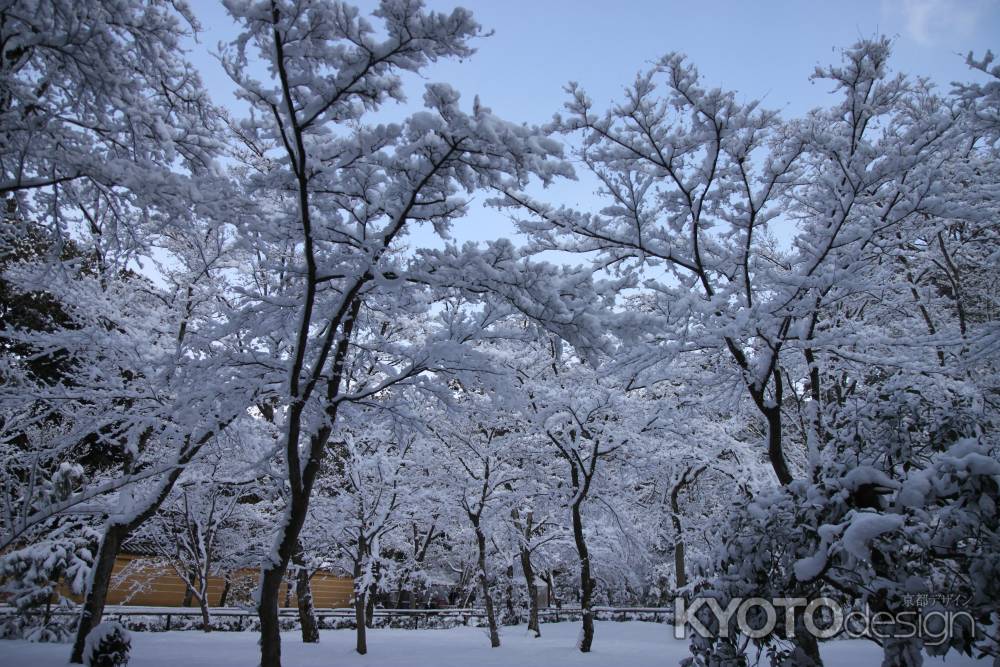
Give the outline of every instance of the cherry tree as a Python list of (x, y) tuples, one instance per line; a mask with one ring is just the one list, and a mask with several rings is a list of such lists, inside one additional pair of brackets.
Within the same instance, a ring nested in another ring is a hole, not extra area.
[[(716, 372), (711, 351), (723, 349), (732, 365), (717, 376), (726, 384), (739, 382), (764, 423), (767, 456), (781, 489), (737, 503), (719, 554), (707, 567), (707, 582), (732, 596), (833, 593), (867, 599), (879, 610), (899, 611), (903, 597), (893, 583), (904, 581), (901, 540), (922, 541), (910, 524), (911, 499), (896, 496), (911, 476), (944, 455), (957, 468), (967, 468), (974, 453), (990, 452), (993, 412), (977, 399), (986, 385), (967, 374), (970, 355), (986, 370), (993, 366), (980, 343), (993, 335), (968, 315), (973, 303), (981, 314), (991, 308), (978, 279), (969, 279), (969, 267), (990, 262), (976, 251), (992, 237), (982, 226), (992, 210), (985, 188), (993, 146), (982, 140), (982, 88), (965, 87), (966, 98), (944, 99), (925, 83), (889, 72), (889, 40), (868, 40), (844, 51), (842, 64), (817, 69), (815, 79), (831, 83), (836, 102), (790, 122), (722, 91), (705, 89), (680, 56), (670, 56), (636, 80), (622, 103), (599, 115), (579, 87), (572, 86), (567, 118), (556, 118), (555, 130), (581, 134), (580, 157), (602, 183), (609, 204), (597, 214), (545, 206), (519, 193), (507, 192), (505, 202), (531, 214), (521, 226), (534, 235), (536, 248), (591, 253), (597, 270), (628, 277), (644, 291), (641, 308), (624, 315), (617, 329), (626, 347), (619, 366), (638, 370), (639, 383), (650, 387), (683, 357), (697, 359), (705, 375)], [(820, 662), (817, 645), (799, 632), (787, 653), (802, 664)], [(919, 645), (892, 641), (885, 646), (887, 665), (909, 660)], [(694, 642), (696, 657), (710, 661), (727, 655), (736, 647), (721, 640), (709, 647)], [(960, 563), (938, 551), (941, 561), (926, 567), (980, 568), (978, 557)], [(773, 230), (781, 225), (791, 242), (779, 244)], [(678, 478), (685, 488), (703, 463)], [(942, 511), (962, 526), (945, 503), (928, 512)], [(970, 638), (956, 637), (956, 647), (968, 651)], [(816, 536), (809, 527), (840, 525)], [(662, 78), (667, 96), (657, 98), (657, 82)], [(670, 273), (663, 279), (648, 269), (663, 267)], [(794, 528), (775, 531), (775, 522)]]
[(493, 648), (501, 646), (493, 593), (494, 577), (491, 573), (490, 544), (503, 516), (510, 513), (512, 502), (518, 492), (522, 474), (514, 459), (519, 428), (515, 417), (500, 410), (473, 387), (465, 387), (456, 400), (461, 407), (442, 419), (434, 419), (426, 428), (439, 445), (436, 458), (442, 465), (441, 481), (449, 490), (449, 501), (458, 505), (470, 526), (476, 550), (476, 567), (479, 591), (486, 614), (490, 643)]
[[(461, 110), (457, 93), (446, 85), (429, 84), (423, 97), (426, 108), (397, 125), (365, 125), (364, 114), (402, 96), (400, 72), (418, 71), (435, 59), (470, 55), (469, 41), (480, 29), (464, 9), (447, 14), (425, 12), (419, 3), (386, 1), (376, 10), (384, 38), (353, 7), (316, 2), (274, 2), (227, 2), (227, 7), (244, 31), (223, 55), (223, 62), (254, 114), (233, 127), (244, 147), (246, 196), (260, 203), (260, 215), (242, 228), (242, 236), (257, 252), (246, 274), (254, 276), (240, 303), (242, 326), (253, 334), (243, 362), (258, 369), (260, 383), (283, 431), (281, 453), (289, 492), (286, 512), (278, 527), (274, 551), (263, 565), (259, 598), (263, 666), (280, 664), (278, 590), (306, 518), (314, 484), (342, 405), (372, 397), (402, 382), (416, 382), (429, 369), (445, 371), (461, 354), (459, 343), (472, 334), (471, 322), (458, 319), (424, 330), (417, 339), (396, 342), (384, 332), (425, 311), (427, 279), (405, 279), (398, 246), (410, 225), (429, 224), (442, 233), (466, 208), (459, 191), (503, 183), (514, 188), (534, 174), (544, 181), (569, 169), (558, 158), (559, 146), (532, 128), (502, 121), (477, 102), (469, 114)], [(265, 63), (273, 80), (260, 82), (248, 67), (251, 50)], [(433, 267), (425, 264), (421, 276), (434, 276)], [(511, 270), (525, 272), (512, 257)]]
[(403, 508), (410, 498), (415, 475), (413, 446), (415, 438), (391, 422), (372, 420), (372, 411), (365, 411), (365, 426), (355, 429), (349, 427), (341, 429), (341, 440), (336, 443), (337, 466), (342, 472), (330, 475), (333, 479), (323, 485), (336, 495), (332, 500), (324, 503), (323, 512), (336, 526), (334, 544), (337, 551), (343, 558), (354, 579), (353, 605), (355, 609), (356, 651), (363, 656), (367, 651), (366, 628), (372, 625), (372, 610), (382, 575), (383, 545), (387, 534), (399, 525)]
[(175, 488), (172, 496), (160, 508), (157, 514), (141, 528), (133, 540), (151, 550), (163, 561), (167, 563), (178, 579), (184, 583), (188, 592), (201, 611), (203, 632), (211, 632), (210, 601), (208, 596), (209, 578), (217, 575), (220, 552), (234, 545), (221, 543), (228, 536), (225, 530), (247, 492), (246, 485), (257, 480), (242, 480), (232, 475), (237, 472), (233, 454), (237, 447), (229, 446), (224, 458), (220, 451), (212, 452), (187, 469), (185, 477)]
[(72, 659), (81, 662), (85, 636), (101, 617), (112, 565), (120, 545), (164, 502), (183, 467), (243, 410), (237, 393), (218, 392), (230, 376), (205, 352), (221, 343), (219, 335), (208, 333), (215, 296), (221, 288), (217, 266), (229, 248), (219, 212), (227, 187), (214, 160), (220, 149), (218, 116), (178, 47), (194, 22), (182, 3), (16, 3), (3, 7), (3, 97), (0, 107), (6, 140), (0, 156), (6, 218), (23, 229), (42, 228), (52, 252), (8, 270), (7, 279), (23, 292), (46, 292), (64, 307), (65, 317), (54, 326), (5, 331), (6, 340), (42, 355), (74, 361), (53, 384), (14, 356), (4, 399), (14, 414), (61, 425), (62, 433), (43, 447), (71, 459), (86, 450), (102, 451), (110, 461), (63, 499), (12, 521), (5, 543), (22, 538), (53, 515), (86, 505), (107, 518), (91, 570)]
[[(25, 0), (6, 4), (1, 10), (4, 57), (0, 70), (0, 118), (6, 139), (0, 151), (0, 190), (7, 202), (5, 215), (17, 210), (24, 219), (57, 216), (67, 207), (75, 208), (77, 195), (95, 225), (127, 242), (131, 222), (120, 214), (130, 205), (148, 205), (158, 197), (149, 180), (170, 179), (166, 165), (177, 160), (209, 169), (218, 148), (214, 115), (196, 72), (180, 55), (183, 37), (198, 26), (185, 3), (156, 0), (146, 3), (101, 0), (82, 4), (68, 0), (45, 2)], [(60, 191), (51, 189), (59, 185), (71, 186)]]
[[(845, 52), (845, 66), (817, 70), (816, 78), (830, 80), (844, 100), (827, 112), (817, 112), (802, 122), (787, 123), (754, 102), (740, 104), (733, 93), (703, 87), (696, 70), (679, 55), (667, 55), (628, 88), (625, 100), (604, 113), (597, 112), (581, 87), (571, 83), (566, 117), (556, 117), (553, 130), (581, 136), (580, 157), (600, 183), (608, 205), (596, 214), (550, 206), (517, 192), (506, 192), (501, 201), (528, 214), (520, 227), (535, 236), (535, 248), (594, 254), (594, 267), (624, 276), (656, 297), (658, 317), (627, 319), (634, 363), (641, 369), (655, 368), (657, 356), (669, 359), (678, 351), (723, 347), (732, 361), (731, 377), (739, 379), (767, 425), (766, 449), (778, 482), (786, 484), (795, 477), (783, 439), (782, 412), (789, 379), (784, 376), (782, 360), (793, 352), (808, 361), (818, 352), (811, 341), (824, 299), (832, 299), (834, 284), (856, 252), (885, 228), (897, 226), (926, 210), (935, 201), (926, 195), (937, 174), (932, 167), (947, 148), (952, 122), (948, 115), (896, 113), (909, 87), (903, 78), (886, 76), (887, 41), (870, 41)], [(793, 215), (796, 219), (790, 252), (776, 247), (772, 229)], [(799, 466), (815, 466), (815, 450)]]

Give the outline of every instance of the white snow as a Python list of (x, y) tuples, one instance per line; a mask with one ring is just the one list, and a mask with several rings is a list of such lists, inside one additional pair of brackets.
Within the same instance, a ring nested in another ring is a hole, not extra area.
[(853, 518), (850, 525), (845, 532), (842, 539), (844, 549), (859, 559), (864, 560), (869, 559), (871, 542), (882, 534), (898, 529), (903, 525), (905, 520), (902, 515), (888, 515), (869, 513), (856, 513)]
[[(106, 621), (99, 624), (90, 631), (85, 640), (84, 657), (85, 664), (89, 667), (92, 665), (98, 651), (105, 653), (105, 658), (112, 654), (120, 658), (124, 655), (126, 664), (130, 655), (131, 633), (119, 623)], [(116, 634), (121, 638), (116, 645), (102, 647), (101, 645), (107, 638), (112, 640)]]
[[(530, 638), (524, 625), (502, 628), (502, 647), (491, 649), (483, 628), (463, 627), (446, 630), (373, 629), (368, 631), (369, 653), (362, 657), (353, 651), (355, 633), (351, 630), (322, 630), (320, 644), (304, 645), (296, 632), (282, 633), (282, 660), (284, 667), (419, 667), (426, 664), (436, 667), (572, 666), (609, 667), (616, 664), (631, 667), (663, 667), (677, 665), (687, 654), (687, 641), (674, 639), (670, 625), (641, 622), (597, 622), (593, 652), (583, 655), (574, 647), (579, 633), (579, 622), (543, 624), (541, 639)], [(246, 667), (258, 664), (257, 633), (187, 631), (158, 633), (140, 632), (132, 633), (132, 667)], [(31, 643), (20, 640), (0, 641), (0, 667), (65, 667), (69, 645)], [(827, 667), (855, 667), (881, 664), (881, 650), (871, 642), (856, 640), (828, 642), (821, 649)], [(925, 665), (984, 665), (988, 663), (952, 654), (944, 661), (926, 657)]]
[(810, 581), (820, 574), (826, 565), (827, 561), (826, 545), (822, 545), (818, 551), (812, 556), (800, 559), (793, 564), (795, 577), (800, 581)]

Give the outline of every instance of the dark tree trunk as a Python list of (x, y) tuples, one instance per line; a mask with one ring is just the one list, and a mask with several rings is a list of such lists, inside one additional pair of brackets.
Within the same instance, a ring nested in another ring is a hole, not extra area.
[[(324, 451), (336, 420), (338, 403), (329, 403), (326, 409), (327, 422), (309, 437), (308, 456), (304, 468), (299, 470), (299, 446), (304, 404), (296, 399), (289, 405), (288, 428), (286, 439), (286, 456), (292, 478), (287, 518), (278, 543), (276, 558), (268, 560), (262, 567), (258, 613), (260, 624), (261, 667), (281, 667), (280, 626), (278, 608), (280, 588), (298, 541), (307, 514), (313, 484), (321, 468)], [(327, 392), (330, 398), (337, 395), (342, 377), (344, 361), (361, 302), (354, 297), (343, 325), (343, 337), (338, 341)]]
[[(781, 409), (779, 405), (766, 408), (762, 411), (768, 426), (768, 456), (780, 484), (785, 485), (789, 484), (793, 479), (788, 467), (783, 450), (782, 437)], [(776, 382), (780, 382), (780, 377), (779, 378)]]
[(582, 627), (583, 631), (579, 646), (581, 652), (590, 652), (594, 636), (594, 621), (592, 609), (592, 601), (595, 582), (591, 575), (591, 569), (588, 548), (585, 541), (579, 502), (572, 504), (572, 517), (574, 538), (580, 561)]
[(404, 587), (406, 583), (406, 579), (401, 579), (400, 583), (397, 589), (394, 606), (395, 609), (402, 609), (404, 593)]
[(515, 624), (519, 621), (515, 607), (513, 579), (514, 575), (514, 568), (512, 562), (507, 568), (506, 574), (507, 578), (505, 593), (506, 617), (503, 624)]
[(300, 546), (292, 560), (297, 567), (296, 574), (296, 595), (302, 639), (303, 643), (319, 643), (319, 632), (313, 604), (309, 572), (305, 565), (304, 555)]
[(212, 631), (208, 600), (207, 595), (198, 597), (198, 601), (202, 619), (202, 630), (207, 633)]
[[(257, 608), (260, 625), (261, 667), (280, 667), (281, 663), (279, 604), (281, 600), (281, 587), (285, 580), (288, 565), (295, 550), (308, 508), (307, 493), (301, 494), (293, 492), (290, 502), (292, 506), (277, 551), (277, 559), (267, 562), (262, 569), (260, 588), (260, 598)], [(314, 470), (308, 479), (310, 487), (320, 463), (316, 461)], [(311, 471), (307, 465), (307, 474)]]
[(674, 554), (676, 585), (677, 590), (684, 588), (687, 584), (686, 574), (685, 570), (686, 566), (685, 561), (685, 545), (682, 537), (678, 531), (678, 535), (675, 539), (674, 548)]
[(675, 580), (676, 588), (678, 591), (687, 585), (685, 555), (685, 546), (683, 537), (682, 526), (680, 519), (679, 496), (680, 491), (685, 482), (686, 476), (686, 471), (685, 476), (675, 485), (671, 491), (670, 499), (671, 505), (671, 515), (673, 526), (675, 532), (674, 547)]
[(122, 542), (128, 535), (128, 526), (112, 525), (106, 528), (92, 569), (90, 585), (86, 594), (79, 621), (75, 640), (70, 660), (71, 663), (82, 664), (86, 638), (90, 631), (101, 622), (114, 565)]
[(523, 545), (520, 551), (520, 560), (527, 586), (529, 601), (529, 611), (528, 630), (534, 632), (534, 636), (537, 638), (541, 636), (539, 622), (538, 595), (538, 589), (536, 577), (530, 557), (530, 551)]
[(479, 515), (470, 513), (470, 518), (474, 526), (478, 550), (478, 576), (488, 623), (491, 647), (496, 648), (500, 646), (500, 641), (493, 601), (490, 592), (486, 556), (487, 551), (485, 535), (481, 529), (479, 519)]
[(374, 613), (376, 600), (377, 584), (373, 582), (369, 588), (366, 595), (365, 622), (366, 627), (370, 629), (374, 627)]
[[(194, 589), (192, 585), (186, 585), (181, 607), (191, 607), (194, 601)], [(196, 574), (193, 572), (188, 572), (189, 581), (195, 581)]]
[[(281, 586), (285, 579), (289, 562), (296, 550), (307, 513), (312, 486), (321, 466), (323, 449), (329, 438), (331, 427), (326, 425), (310, 438), (310, 457), (302, 473), (300, 489), (292, 488), (289, 500), (288, 516), (278, 543), (276, 558), (268, 561), (262, 566), (259, 601), (257, 607), (260, 624), (261, 667), (281, 667), (280, 628), (279, 605), (281, 594)], [(289, 421), (298, 424), (301, 417), (301, 407), (293, 404)], [(299, 439), (298, 430), (290, 428), (289, 441), (297, 443)], [(329, 417), (331, 424), (336, 418), (335, 410)]]
[(218, 604), (219, 607), (226, 607), (232, 586), (232, 577), (230, 572), (226, 572), (224, 576), (224, 584), (222, 592), (221, 592)]
[(800, 608), (796, 610), (794, 643), (798, 645), (813, 663), (813, 667), (823, 667), (823, 661), (819, 651), (817, 639), (807, 630), (804, 623), (802, 610)]
[(354, 587), (355, 591), (354, 600), (356, 632), (356, 651), (363, 656), (367, 653), (366, 628), (366, 600), (368, 587), (362, 583), (363, 568), (360, 561), (356, 561), (354, 568)]
[(260, 641), (261, 649), (261, 667), (280, 667), (280, 627), (278, 610), (281, 584), (284, 578), (285, 564), (278, 563), (262, 570), (260, 589), (260, 598), (258, 606), (258, 614), (260, 622), (261, 637)]
[(525, 579), (529, 600), (529, 607), (528, 630), (534, 632), (535, 639), (540, 636), (538, 601), (538, 592), (537, 580), (531, 560), (530, 542), (534, 530), (533, 519), (533, 513), (529, 510), (522, 521), (520, 513), (517, 509), (513, 509), (511, 514), (515, 525), (522, 538), (519, 550), (520, 562)]
[[(196, 441), (187, 441), (175, 460), (176, 466), (165, 476), (153, 495), (145, 497), (145, 507), (133, 514), (131, 519), (123, 524), (110, 522), (106, 527), (91, 574), (87, 592), (82, 610), (70, 659), (71, 663), (82, 663), (86, 638), (90, 631), (101, 622), (114, 564), (121, 546), (134, 529), (140, 526), (156, 512), (170, 493), (185, 464), (191, 461), (203, 445), (214, 437), (216, 431), (210, 431)], [(147, 430), (141, 435), (141, 441), (145, 441), (153, 435)]]
[(558, 596), (554, 581), (554, 575), (552, 571), (548, 570), (545, 575), (545, 581), (547, 586), (548, 600), (549, 604), (557, 608), (561, 608), (561, 601)]
[(706, 464), (699, 467), (686, 469), (680, 478), (671, 490), (670, 497), (670, 506), (672, 523), (675, 533), (674, 547), (675, 583), (678, 590), (684, 588), (688, 582), (686, 575), (685, 548), (680, 506), (680, 493), (688, 486), (695, 483), (698, 478), (709, 468)]
[(366, 628), (365, 617), (366, 595), (363, 591), (355, 594), (355, 602), (356, 640), (356, 651), (363, 656), (367, 653)]

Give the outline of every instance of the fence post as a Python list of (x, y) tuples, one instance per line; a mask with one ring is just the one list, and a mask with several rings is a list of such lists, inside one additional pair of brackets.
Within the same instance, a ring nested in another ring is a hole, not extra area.
[(172, 615), (168, 613), (167, 615), (166, 613), (166, 622), (165, 631), (170, 631)]

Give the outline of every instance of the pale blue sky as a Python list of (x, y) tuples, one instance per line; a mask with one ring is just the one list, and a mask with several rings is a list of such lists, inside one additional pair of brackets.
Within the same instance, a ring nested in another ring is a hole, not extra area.
[[(470, 102), (477, 93), (484, 104), (511, 121), (541, 123), (548, 121), (567, 99), (562, 88), (570, 79), (580, 82), (601, 109), (649, 62), (672, 50), (686, 53), (709, 85), (736, 90), (742, 99), (762, 98), (766, 107), (781, 109), (791, 117), (823, 103), (829, 86), (807, 80), (816, 65), (837, 61), (837, 50), (861, 38), (885, 34), (895, 39), (893, 67), (898, 71), (926, 76), (946, 87), (951, 81), (975, 78), (964, 64), (964, 54), (971, 50), (980, 56), (987, 48), (1000, 49), (1000, 0), (851, 0), (836, 2), (775, 1), (737, 2), (550, 0), (428, 0), (428, 7), (446, 12), (456, 6), (468, 7), (491, 36), (477, 40), (478, 53), (464, 62), (440, 62), (426, 71), (426, 80), (450, 82)], [(220, 4), (212, 0), (191, 0), (205, 31), (191, 53), (216, 101), (233, 106), (232, 87), (217, 61), (209, 55), (220, 41), (230, 41), (236, 29)], [(512, 235), (512, 227), (499, 215), (474, 205), (467, 223), (455, 229), (455, 238), (478, 240)], [(547, 195), (560, 203), (592, 205), (591, 183), (561, 184)], [(413, 105), (419, 104), (422, 88), (417, 80), (408, 92)], [(377, 4), (370, 0), (354, 3), (366, 11)], [(422, 233), (413, 242), (422, 243)]]

